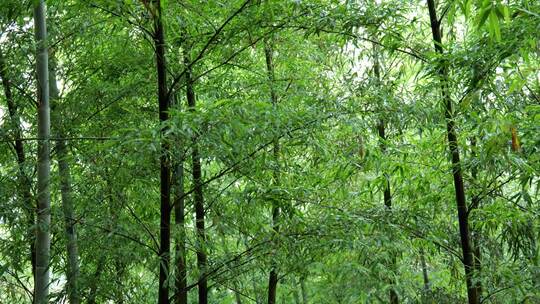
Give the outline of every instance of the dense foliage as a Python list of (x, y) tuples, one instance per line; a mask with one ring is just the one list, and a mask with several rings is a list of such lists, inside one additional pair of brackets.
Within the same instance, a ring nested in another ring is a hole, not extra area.
[[(540, 303), (540, 2), (527, 0), (441, 0), (437, 1), (359, 0), (88, 0), (46, 0), (46, 39), (41, 39), (38, 19), (44, 0), (2, 0), (0, 6), (0, 259), (0, 303), (20, 303), (208, 303)], [(46, 116), (44, 99), (50, 99), (50, 136), (44, 132)], [(50, 279), (40, 269), (41, 258), (46, 258)], [(48, 71), (48, 83), (41, 80), (43, 68)], [(49, 163), (50, 177), (42, 174)], [(50, 210), (50, 225), (43, 219)], [(46, 236), (50, 236), (50, 255), (47, 248)], [(50, 191), (50, 209), (45, 203)]]

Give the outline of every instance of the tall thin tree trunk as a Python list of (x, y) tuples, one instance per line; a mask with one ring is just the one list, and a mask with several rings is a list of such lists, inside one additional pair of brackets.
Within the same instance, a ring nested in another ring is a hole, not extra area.
[[(390, 182), (390, 178), (387, 172), (384, 173), (385, 179), (385, 187), (383, 192), (384, 202), (385, 207), (389, 210), (392, 208), (392, 204)], [(380, 145), (383, 155), (386, 151), (386, 141), (385, 128), (385, 124), (384, 120), (380, 120), (377, 127), (378, 129), (378, 133), (380, 140)], [(399, 299), (397, 294), (394, 288), (392, 287), (389, 292), (389, 301), (391, 304), (395, 304), (399, 303)], [(394, 271), (396, 264), (396, 256), (392, 255), (390, 265)], [(394, 283), (394, 280), (390, 278), (390, 283), (393, 287)]]
[[(392, 207), (392, 201), (391, 194), (390, 177), (387, 172), (383, 172), (385, 179), (385, 185), (383, 193), (384, 205), (389, 211)], [(386, 142), (387, 138), (386, 139), (385, 121), (381, 118), (377, 126), (378, 134), (380, 142), (380, 148), (383, 154), (386, 154), (387, 144)], [(378, 55), (378, 50), (376, 44), (374, 44), (374, 72), (378, 86), (382, 89), (381, 82), (380, 69), (380, 65)], [(389, 290), (389, 301), (391, 304), (395, 304), (399, 303), (398, 295), (393, 287)], [(391, 261), (391, 266), (394, 271), (396, 262), (396, 256), (392, 254)], [(394, 286), (394, 280), (390, 278), (390, 284)]]
[[(472, 281), (473, 277), (474, 267), (473, 254), (471, 246), (467, 207), (460, 158), (452, 101), (448, 85), (448, 71), (444, 64), (441, 64), (438, 70), (443, 101), (445, 105), (445, 115), (447, 130), (448, 143), (452, 161), (452, 168), (458, 216), (461, 244), (463, 255), (463, 261), (465, 272), (468, 300), (469, 304), (478, 304), (479, 302), (477, 291)], [(434, 0), (427, 0), (430, 18), (431, 28), (434, 43), (434, 47), (437, 53), (443, 55), (442, 39), (440, 26), (440, 22), (437, 17), (435, 4)]]
[[(204, 199), (202, 185), (202, 171), (197, 141), (194, 137), (193, 141), (192, 152), (192, 166), (194, 189), (195, 187), (194, 196), (197, 241), (197, 263), (200, 273), (201, 278), (199, 280), (198, 287), (198, 298), (200, 304), (206, 304), (208, 300), (207, 297), (208, 291), (206, 275), (207, 265), (206, 242), (205, 219)], [(191, 107), (196, 107), (193, 102)]]
[[(239, 291), (237, 281), (233, 279), (232, 281), (231, 279), (231, 283), (233, 286), (231, 289), (234, 293), (236, 304), (242, 304), (241, 295)], [(223, 249), (226, 256), (230, 256), (230, 252), (227, 244), (225, 238), (225, 234), (223, 233), (221, 233), (221, 239), (222, 249)]]
[(49, 267), (50, 255), (50, 223), (51, 221), (50, 212), (50, 124), (49, 89), (48, 72), (48, 53), (45, 9), (44, 0), (34, 1), (34, 18), (35, 38), (37, 46), (36, 51), (36, 64), (38, 95), (38, 139), (37, 194), (37, 221), (36, 244), (36, 268), (34, 290), (35, 303), (40, 304), (47, 303), (49, 295), (50, 271)]
[[(298, 290), (298, 286), (295, 286), (295, 287), (292, 292), (293, 293), (294, 303), (297, 304), (301, 304), (300, 295), (300, 291)], [(294, 281), (293, 282), (293, 286), (296, 285)]]
[(472, 240), (474, 260), (474, 269), (475, 283), (474, 285), (476, 289), (477, 295), (479, 299), (479, 302), (482, 298), (482, 290), (483, 292), (481, 276), (482, 266), (482, 260), (481, 253), (480, 238), (478, 234), (474, 233), (473, 232)]
[(114, 292), (115, 300), (115, 304), (123, 304), (125, 303), (124, 298), (124, 283), (123, 285), (124, 280), (123, 279), (125, 274), (126, 266), (122, 261), (118, 259), (114, 261), (115, 275), (116, 287), (115, 285)]
[(35, 226), (35, 206), (32, 199), (31, 190), (31, 182), (26, 173), (25, 174), (26, 156), (24, 149), (24, 145), (22, 139), (22, 130), (20, 118), (18, 114), (18, 108), (13, 97), (11, 89), (11, 85), (4, 57), (1, 48), (0, 50), (0, 78), (2, 78), (2, 84), (4, 89), (4, 93), (7, 101), (7, 106), (14, 138), (15, 146), (14, 144), (17, 159), (18, 169), (18, 184), (19, 198), (22, 199), (23, 211), (26, 217), (28, 230), (26, 236), (30, 251), (29, 254), (32, 270), (32, 275), (35, 276), (36, 263), (35, 240), (35, 231), (33, 227)]
[(75, 228), (76, 219), (74, 209), (73, 196), (71, 182), (71, 174), (68, 162), (68, 153), (64, 136), (63, 128), (60, 119), (58, 104), (59, 92), (56, 81), (56, 63), (53, 55), (50, 55), (49, 80), (50, 95), (53, 111), (53, 117), (55, 117), (56, 132), (58, 139), (56, 145), (59, 173), (61, 191), (62, 205), (64, 216), (64, 221), (67, 243), (67, 272), (66, 272), (68, 296), (70, 304), (76, 304), (80, 303), (80, 297), (78, 289), (79, 265), (79, 258), (77, 240), (77, 236)]
[(429, 291), (430, 293), (430, 286), (427, 267), (425, 256), (425, 252), (423, 247), (420, 247), (420, 253), (419, 251), (420, 257), (420, 261), (422, 270), (423, 278), (423, 282), (424, 284), (421, 299), (422, 303), (429, 303), (430, 296)]
[(308, 304), (308, 297), (306, 285), (306, 277), (304, 276), (303, 275), (300, 279), (300, 283), (302, 299), (302, 304)]
[(97, 263), (96, 269), (92, 278), (90, 281), (89, 293), (88, 294), (87, 300), (87, 304), (96, 304), (97, 291), (99, 280), (103, 271), (103, 269), (105, 265), (106, 259), (104, 255), (102, 255), (99, 259)]
[[(186, 254), (185, 237), (185, 212), (184, 189), (184, 155), (179, 155), (179, 159), (174, 166), (173, 173), (174, 200), (175, 224), (177, 227), (177, 233), (175, 245), (176, 274), (175, 279), (176, 294), (175, 295), (175, 304), (187, 304), (187, 292), (186, 288), (187, 284)], [(177, 150), (182, 150), (182, 147), (177, 147)]]
[(177, 238), (175, 246), (176, 268), (175, 286), (177, 291), (175, 298), (175, 304), (187, 304), (187, 292), (186, 288), (187, 284), (186, 254), (185, 241), (185, 229), (184, 190), (184, 174), (183, 161), (181, 160), (175, 167), (175, 172), (173, 173), (176, 192), (174, 201), (175, 211), (175, 223), (178, 227)]
[(70, 303), (76, 304), (80, 303), (80, 296), (78, 288), (79, 268), (79, 260), (77, 238), (75, 225), (76, 221), (72, 196), (71, 179), (70, 169), (66, 159), (68, 158), (68, 154), (65, 141), (59, 140), (56, 145), (58, 160), (61, 189), (62, 204), (65, 222), (65, 229), (67, 241), (67, 254), (68, 258), (67, 273), (68, 294)]
[(422, 270), (423, 276), (424, 288), (425, 292), (429, 291), (430, 287), (429, 286), (429, 280), (427, 266), (425, 258), (425, 252), (423, 248), (424, 247), (420, 247), (420, 259)]
[[(175, 223), (179, 229), (177, 239), (175, 246), (176, 268), (175, 286), (176, 288), (175, 300), (175, 304), (187, 304), (188, 298), (188, 293), (186, 289), (187, 285), (186, 253), (185, 242), (185, 220), (184, 203), (182, 198), (182, 203), (179, 203), (179, 200), (175, 201)], [(183, 167), (181, 169), (183, 172)]]
[[(169, 153), (170, 155), (170, 147), (165, 134), (165, 130), (162, 126), (161, 133), (160, 172), (160, 224), (159, 273), (159, 281), (158, 304), (168, 304), (169, 300), (167, 279), (169, 274), (170, 256), (170, 218), (171, 214), (170, 201), (170, 188), (171, 168)], [(160, 124), (168, 120), (169, 101), (167, 89), (167, 81), (166, 76), (167, 72), (165, 56), (165, 43), (161, 2), (160, 0), (153, 0), (150, 9), (153, 16), (154, 24), (154, 37), (158, 91), (159, 115)]]
[[(481, 278), (482, 260), (481, 255), (480, 236), (477, 231), (473, 231), (471, 238), (473, 249), (473, 261), (475, 281), (475, 286), (477, 293), (478, 298), (481, 299), (482, 297), (482, 282)], [(476, 142), (476, 138), (472, 136), (471, 141), (471, 157), (474, 161), (477, 157), (476, 148), (477, 150)], [(480, 203), (480, 199), (479, 194), (475, 194), (472, 198), (471, 205), (471, 209), (475, 208), (479, 208)], [(473, 164), (471, 170), (471, 175), (473, 180), (477, 185), (478, 170), (478, 166), (475, 164)]]
[[(274, 110), (277, 106), (278, 98), (274, 86), (274, 79), (273, 50), (269, 42), (265, 40), (264, 47), (267, 71), (270, 87), (271, 100)], [(276, 298), (278, 279), (277, 267), (273, 261), (272, 264), (269, 276), (268, 291), (268, 304), (276, 304)], [(278, 138), (275, 138), (273, 145), (273, 154), (276, 165), (273, 174), (273, 182), (275, 185), (279, 185), (279, 168), (277, 168), (279, 164), (279, 155), (280, 147)], [(272, 202), (272, 228), (276, 237), (279, 232), (279, 225), (278, 225), (280, 210), (278, 203), (275, 201)]]
[[(206, 238), (205, 223), (205, 216), (204, 201), (202, 181), (202, 171), (198, 146), (198, 142), (196, 136), (193, 136), (192, 141), (191, 157), (192, 161), (192, 172), (194, 191), (194, 199), (196, 226), (197, 244), (197, 264), (199, 269), (200, 277), (198, 283), (198, 296), (199, 304), (207, 304), (208, 300), (208, 290), (206, 274), (207, 268)], [(196, 111), (196, 100), (193, 85), (191, 63), (190, 54), (189, 50), (185, 50), (184, 55), (184, 63), (187, 70), (186, 75), (186, 90), (188, 106), (190, 111)]]
[(236, 291), (233, 293), (235, 294), (235, 298), (236, 304), (242, 304), (241, 295)]
[[(262, 304), (263, 302), (264, 296), (263, 294), (259, 292), (257, 284), (257, 280), (258, 281), (256, 276), (254, 276), (251, 280), (255, 301), (256, 304)], [(247, 243), (246, 241), (246, 245), (247, 247)]]

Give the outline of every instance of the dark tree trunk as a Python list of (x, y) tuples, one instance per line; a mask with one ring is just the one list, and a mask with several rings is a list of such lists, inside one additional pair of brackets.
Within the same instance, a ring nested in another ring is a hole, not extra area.
[[(480, 234), (476, 231), (472, 231), (472, 241), (474, 260), (473, 264), (474, 266), (475, 286), (477, 293), (478, 298), (481, 299), (482, 297), (482, 285), (481, 274), (482, 264), (480, 240)], [(476, 139), (474, 136), (471, 140), (471, 157), (474, 161), (477, 157), (476, 148)], [(480, 202), (480, 198), (478, 193), (473, 195), (471, 203), (471, 209), (475, 208), (479, 208)], [(474, 163), (471, 168), (471, 172), (472, 178), (475, 184), (477, 184), (478, 170), (478, 166)]]
[[(183, 164), (184, 156), (180, 155), (178, 160), (175, 165), (173, 174), (174, 196), (175, 223), (178, 229), (175, 246), (176, 273), (175, 280), (176, 293), (175, 296), (175, 304), (187, 304), (187, 292), (186, 288), (187, 284), (186, 254), (185, 239), (185, 224), (184, 179), (184, 169)], [(181, 146), (176, 149), (181, 150)]]
[[(200, 276), (198, 283), (198, 296), (199, 304), (207, 304), (208, 300), (208, 285), (206, 275), (207, 262), (206, 245), (205, 218), (204, 199), (202, 181), (202, 171), (197, 139), (195, 135), (192, 139), (192, 149), (191, 153), (192, 165), (192, 172), (194, 191), (194, 199), (196, 226), (197, 244), (197, 264), (200, 272)], [(185, 68), (187, 69), (186, 76), (186, 90), (188, 106), (190, 111), (196, 111), (196, 100), (193, 86), (191, 62), (189, 51), (184, 52)]]
[[(170, 154), (170, 146), (166, 138), (164, 126), (161, 130), (160, 176), (160, 211), (161, 215), (160, 220), (159, 277), (159, 281), (158, 304), (168, 304), (169, 300), (167, 279), (169, 275), (170, 255), (170, 219), (171, 215), (170, 200), (170, 184), (171, 174), (169, 154)], [(150, 8), (154, 21), (154, 38), (156, 63), (158, 87), (159, 119), (161, 124), (168, 120), (169, 101), (167, 89), (167, 81), (166, 76), (167, 72), (165, 56), (165, 40), (164, 36), (162, 12), (160, 0), (154, 0)]]
[[(384, 204), (389, 211), (392, 207), (392, 203), (390, 183), (390, 178), (388, 174), (384, 172), (385, 180), (385, 187), (383, 192)], [(380, 140), (380, 145), (383, 155), (386, 151), (386, 142), (385, 127), (385, 123), (382, 119), (378, 125), (378, 133)], [(389, 300), (390, 304), (395, 304), (399, 303), (399, 299), (397, 294), (394, 288), (391, 288), (389, 292)], [(395, 270), (396, 261), (396, 257), (392, 252), (391, 261), (391, 267)], [(394, 285), (394, 280), (390, 279), (390, 284)]]
[(77, 237), (75, 226), (76, 220), (74, 210), (72, 194), (70, 169), (67, 160), (68, 155), (65, 141), (59, 140), (56, 145), (58, 161), (61, 189), (62, 204), (65, 222), (65, 229), (67, 241), (67, 255), (68, 259), (67, 266), (67, 274), (68, 294), (70, 303), (76, 304), (80, 303), (80, 297), (78, 287), (79, 267)]
[[(444, 64), (441, 64), (438, 71), (440, 78), (440, 83), (443, 101), (445, 106), (445, 115), (447, 130), (448, 143), (452, 161), (452, 168), (458, 216), (461, 244), (463, 255), (462, 261), (464, 265), (467, 289), (468, 300), (469, 304), (478, 304), (479, 302), (477, 291), (472, 281), (474, 269), (473, 253), (471, 246), (467, 207), (460, 158), (457, 135), (455, 128), (455, 119), (453, 111), (453, 107), (448, 85), (448, 71)], [(442, 39), (439, 20), (437, 18), (436, 9), (434, 0), (427, 0), (430, 18), (431, 28), (436, 52), (443, 56)]]
[(54, 56), (51, 53), (49, 65), (49, 77), (50, 99), (51, 99), (53, 116), (55, 119), (56, 132), (58, 139), (56, 144), (56, 148), (58, 163), (58, 171), (60, 182), (62, 205), (64, 216), (64, 224), (67, 243), (66, 247), (67, 257), (67, 271), (66, 273), (68, 296), (70, 304), (76, 304), (80, 303), (80, 297), (78, 288), (79, 266), (79, 256), (78, 251), (77, 236), (75, 228), (76, 219), (75, 217), (70, 168), (68, 162), (68, 153), (62, 125), (60, 119), (58, 103), (59, 93), (56, 81), (56, 64)]
[(235, 291), (235, 298), (236, 304), (242, 304), (242, 302), (241, 297), (239, 293)]
[(425, 258), (425, 252), (423, 247), (420, 247), (420, 253), (419, 251), (420, 257), (420, 261), (422, 270), (423, 278), (423, 283), (424, 283), (421, 300), (422, 300), (422, 303), (430, 303), (430, 286), (428, 274), (427, 266)]
[(427, 266), (425, 258), (425, 252), (423, 248), (424, 247), (420, 247), (420, 258), (423, 276), (424, 288), (425, 292), (429, 291), (430, 287), (429, 286), (429, 280)]
[(269, 277), (268, 290), (268, 299), (267, 303), (270, 304), (275, 304), (276, 302), (277, 285), (278, 283), (277, 271), (273, 268), (270, 273)]
[(124, 283), (123, 285), (126, 267), (125, 263), (124, 263), (120, 260), (117, 259), (114, 263), (115, 273), (115, 277), (116, 285), (114, 289), (115, 304), (123, 304), (125, 303), (124, 298)]
[(48, 56), (47, 35), (45, 11), (45, 5), (43, 0), (38, 1), (34, 1), (34, 17), (35, 39), (37, 44), (36, 53), (36, 63), (38, 106), (37, 124), (38, 134), (37, 191), (37, 212), (36, 249), (36, 266), (34, 290), (34, 300), (36, 304), (44, 304), (48, 302), (49, 296), (50, 272), (50, 229), (51, 223), (50, 200), (50, 108), (49, 103)]
[(175, 286), (176, 286), (175, 304), (187, 304), (187, 292), (186, 288), (187, 284), (186, 254), (185, 241), (185, 229), (184, 190), (184, 174), (183, 161), (181, 160), (175, 167), (173, 176), (176, 190), (174, 202), (175, 210), (175, 223), (178, 228), (178, 234), (175, 246), (176, 268)]
[(198, 147), (196, 138), (194, 140), (192, 150), (192, 166), (194, 189), (195, 219), (196, 217), (196, 232), (198, 241), (197, 248), (197, 263), (201, 276), (199, 280), (198, 287), (199, 287), (198, 294), (199, 304), (206, 304), (208, 300), (207, 298), (208, 290), (206, 275), (207, 262), (206, 245), (205, 218), (204, 201), (202, 185), (202, 172)]
[(308, 304), (308, 297), (306, 285), (306, 277), (304, 276), (300, 278), (300, 283), (302, 298), (302, 303), (304, 304)]
[(297, 304), (302, 304), (301, 301), (300, 297), (299, 284), (295, 284), (298, 283), (294, 280), (292, 280), (292, 285), (295, 286), (295, 287), (292, 292), (293, 293), (294, 303)]
[(99, 283), (99, 280), (103, 271), (104, 266), (106, 261), (105, 256), (101, 256), (98, 261), (97, 264), (96, 269), (92, 278), (90, 281), (89, 293), (88, 294), (87, 300), (87, 304), (96, 304), (97, 291)]
[[(242, 304), (241, 294), (240, 294), (238, 285), (237, 280), (234, 279), (230, 281), (233, 287), (229, 289), (234, 292), (236, 304)], [(221, 232), (220, 235), (221, 240), (222, 244), (222, 248), (226, 256), (230, 256), (230, 252), (228, 246), (226, 242), (226, 238), (225, 233)]]
[(0, 50), (0, 78), (2, 78), (2, 84), (4, 89), (4, 93), (6, 98), (8, 111), (15, 144), (14, 145), (17, 159), (18, 169), (18, 187), (20, 200), (22, 198), (23, 211), (26, 217), (28, 230), (26, 237), (29, 245), (29, 259), (31, 263), (32, 271), (32, 275), (35, 276), (36, 263), (35, 240), (35, 227), (35, 213), (36, 207), (32, 200), (31, 189), (31, 182), (26, 173), (25, 174), (26, 158), (23, 141), (21, 140), (22, 136), (22, 129), (20, 119), (18, 113), (18, 108), (13, 97), (11, 89), (11, 84), (8, 75), (7, 67), (3, 55), (1, 48)]
[(474, 253), (474, 273), (476, 281), (474, 286), (475, 286), (477, 294), (479, 300), (482, 299), (482, 290), (483, 292), (482, 285), (481, 275), (482, 267), (482, 261), (481, 254), (480, 239), (479, 235), (475, 234), (473, 234), (474, 236), (472, 240), (472, 241), (474, 249), (473, 255)]
[[(383, 196), (384, 204), (387, 209), (391, 209), (392, 207), (391, 190), (389, 177), (387, 173), (384, 173), (385, 181), (385, 185), (383, 193)], [(386, 139), (385, 122), (381, 119), (377, 127), (380, 141), (380, 147), (383, 153), (383, 155), (386, 151)]]
[[(277, 106), (278, 100), (274, 85), (274, 79), (273, 50), (269, 42), (265, 41), (264, 47), (267, 71), (270, 86), (271, 102), (275, 109)], [(273, 261), (272, 264), (269, 276), (268, 285), (268, 304), (276, 304), (276, 298), (278, 279), (277, 267)], [(273, 182), (275, 185), (279, 185), (279, 152), (280, 148), (278, 139), (276, 138), (273, 144), (273, 154), (276, 165), (273, 175)], [(276, 237), (279, 232), (279, 225), (278, 225), (280, 210), (278, 203), (275, 201), (272, 202), (272, 227)]]
[[(385, 185), (383, 193), (383, 198), (385, 207), (389, 210), (392, 208), (391, 187), (390, 184), (390, 177), (388, 173), (384, 172), (385, 181)], [(381, 119), (378, 124), (377, 127), (380, 145), (380, 148), (383, 154), (385, 154), (387, 147), (386, 139), (385, 121)], [(380, 68), (380, 64), (378, 58), (378, 51), (375, 44), (374, 47), (374, 73), (378, 84), (380, 88), (382, 88), (381, 83)], [(391, 288), (389, 292), (389, 300), (390, 304), (395, 304), (399, 303), (398, 296), (394, 288)], [(391, 253), (392, 255), (391, 260), (392, 258), (391, 264), (392, 270), (395, 270), (396, 260), (395, 254)], [(394, 281), (390, 278), (390, 284), (394, 286)]]
[[(256, 276), (253, 276), (251, 280), (255, 301), (256, 304), (262, 304), (264, 298), (262, 293), (260, 292), (259, 291), (257, 284), (258, 280)], [(246, 241), (246, 246), (248, 246), (247, 243)]]

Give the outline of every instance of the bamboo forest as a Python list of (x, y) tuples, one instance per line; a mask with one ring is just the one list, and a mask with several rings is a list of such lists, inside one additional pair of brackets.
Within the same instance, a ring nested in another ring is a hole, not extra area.
[(540, 0), (0, 0), (0, 303), (11, 304), (129, 304), (203, 304), (518, 303), (540, 303)]

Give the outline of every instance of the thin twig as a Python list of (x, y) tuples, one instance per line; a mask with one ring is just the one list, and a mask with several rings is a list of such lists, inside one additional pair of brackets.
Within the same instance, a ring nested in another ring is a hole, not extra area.
[(234, 13), (229, 16), (208, 40), (203, 48), (199, 53), (181, 73), (174, 78), (170, 87), (167, 93), (167, 100), (175, 89), (175, 88), (178, 83), (186, 73), (189, 70), (191, 70), (192, 66), (200, 60), (204, 55), (210, 46), (214, 41), (221, 33), (228, 24), (238, 15), (243, 11), (252, 0), (246, 0), (241, 7), (237, 9)]

